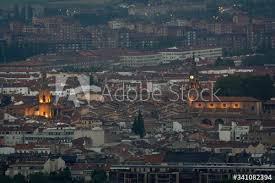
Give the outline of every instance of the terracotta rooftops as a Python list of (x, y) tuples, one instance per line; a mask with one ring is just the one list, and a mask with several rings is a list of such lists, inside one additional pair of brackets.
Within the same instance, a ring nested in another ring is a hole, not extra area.
[(219, 96), (217, 97), (204, 97), (204, 101), (203, 99), (199, 99), (193, 102), (259, 102), (261, 101), (257, 99), (252, 97), (233, 97), (223, 96)]

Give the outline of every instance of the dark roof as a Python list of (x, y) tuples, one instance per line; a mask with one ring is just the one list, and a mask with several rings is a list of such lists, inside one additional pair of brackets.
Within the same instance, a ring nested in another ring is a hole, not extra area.
[(164, 157), (164, 162), (172, 162), (176, 163), (180, 162), (187, 163), (199, 163), (208, 162), (208, 161), (210, 157), (210, 153), (206, 152), (167, 152)]
[(250, 159), (251, 155), (245, 152), (243, 152), (239, 154), (234, 155), (236, 156), (231, 156), (228, 158), (228, 162), (231, 163), (250, 163)]
[(275, 100), (270, 100), (263, 103), (265, 105), (275, 105)]

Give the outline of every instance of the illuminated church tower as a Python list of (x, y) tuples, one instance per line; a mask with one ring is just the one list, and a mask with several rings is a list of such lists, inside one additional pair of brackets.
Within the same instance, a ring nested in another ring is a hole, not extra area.
[(44, 74), (42, 77), (41, 87), (40, 87), (41, 89), (38, 96), (38, 105), (27, 107), (25, 110), (25, 116), (30, 117), (43, 117), (48, 119), (52, 118), (54, 114), (53, 111), (54, 106), (52, 104), (52, 99), (50, 91), (48, 90), (46, 85), (45, 84), (44, 80), (46, 76)]
[(189, 90), (192, 89), (200, 89), (199, 79), (199, 75), (196, 67), (195, 56), (193, 52), (193, 56), (191, 66), (191, 70), (189, 74)]
[(45, 89), (46, 90), (41, 90), (39, 94), (38, 100), (39, 104), (37, 114), (35, 115), (47, 118), (51, 118), (52, 117), (51, 102), (51, 95), (49, 90)]
[(201, 88), (199, 82), (199, 75), (196, 67), (195, 56), (193, 52), (193, 56), (191, 64), (191, 69), (188, 77), (189, 81), (188, 92), (189, 90), (188, 95), (189, 93), (188, 99), (190, 105), (194, 99), (198, 97), (197, 94), (200, 92)]

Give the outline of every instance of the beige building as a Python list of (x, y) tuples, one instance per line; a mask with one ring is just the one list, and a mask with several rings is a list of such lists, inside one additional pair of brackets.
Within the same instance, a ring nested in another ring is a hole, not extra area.
[(55, 171), (64, 170), (66, 168), (65, 161), (60, 157), (57, 159), (48, 159), (44, 165), (43, 172), (46, 173), (57, 172)]
[(76, 139), (84, 137), (90, 138), (92, 141), (92, 145), (95, 146), (100, 146), (104, 144), (104, 139), (105, 135), (103, 134), (105, 134), (103, 129), (99, 127), (94, 127), (96, 128), (80, 128), (76, 129), (74, 135), (74, 139)]
[(79, 123), (76, 124), (76, 127), (79, 128), (87, 128), (91, 129), (97, 127), (102, 127), (102, 122), (100, 120), (90, 117), (82, 117)]
[(260, 143), (258, 144), (249, 144), (241, 143), (229, 142), (223, 143), (221, 142), (217, 144), (204, 145), (202, 146), (202, 150), (217, 153), (230, 153), (233, 155), (235, 155), (244, 152), (254, 154), (263, 154), (267, 152), (266, 146)]

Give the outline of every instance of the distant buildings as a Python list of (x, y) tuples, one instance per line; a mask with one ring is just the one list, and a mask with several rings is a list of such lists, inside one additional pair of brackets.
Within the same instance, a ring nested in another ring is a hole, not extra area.
[[(85, 7), (62, 3), (62, 7), (56, 7), (58, 3), (50, 2), (50, 7), (24, 6), (0, 11), (1, 24), (0, 29), (0, 60), (5, 63), (0, 65), (0, 173), (13, 177), (19, 173), (25, 176), (40, 172), (49, 174), (66, 168), (70, 169), (73, 179), (90, 181), (94, 171), (98, 169), (106, 171), (109, 182), (119, 183), (124, 182), (171, 182), (175, 183), (188, 182), (196, 182), (200, 183), (230, 181), (233, 174), (275, 174), (275, 123), (275, 103), (273, 99), (262, 101), (249, 96), (210, 96), (215, 84), (221, 78), (231, 75), (275, 75), (275, 68), (270, 65), (247, 67), (243, 65), (245, 59), (259, 50), (268, 51), (275, 47), (275, 20), (259, 17), (251, 17), (233, 4), (230, 8), (218, 7), (220, 11), (216, 16), (212, 17), (217, 5), (214, 0), (179, 0), (174, 2), (149, 1), (145, 6), (140, 3), (120, 4), (111, 8)], [(143, 138), (133, 133), (133, 122), (138, 111), (142, 111), (146, 133)], [(200, 96), (188, 95), (190, 90), (202, 91), (209, 90)], [(219, 65), (216, 61), (219, 57), (226, 62)], [(86, 75), (84, 84), (79, 80)], [(7, 62), (21, 59), (21, 62)], [(158, 96), (152, 97), (156, 90)], [(58, 78), (65, 81), (60, 83)]]
[(159, 52), (153, 53), (133, 52), (129, 52), (128, 54), (120, 56), (120, 63), (123, 65), (121, 66), (130, 67), (155, 66), (161, 63), (169, 63), (173, 61), (180, 60), (184, 60), (188, 58), (192, 58), (194, 56), (193, 55), (198, 58), (203, 58), (214, 59), (214, 60), (222, 56), (222, 48), (197, 49), (183, 50), (176, 48), (171, 48)]
[(63, 170), (66, 166), (64, 160), (61, 158), (57, 158), (59, 159), (49, 159), (45, 162), (41, 161), (33, 162), (32, 161), (26, 162), (21, 162), (11, 165), (5, 173), (6, 176), (13, 177), (16, 175), (20, 174), (26, 177), (32, 174), (41, 172), (48, 173), (55, 172), (61, 170)]

